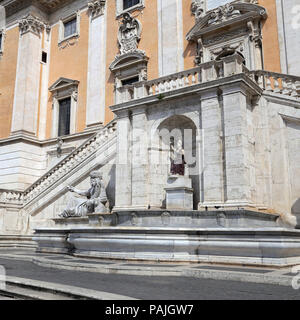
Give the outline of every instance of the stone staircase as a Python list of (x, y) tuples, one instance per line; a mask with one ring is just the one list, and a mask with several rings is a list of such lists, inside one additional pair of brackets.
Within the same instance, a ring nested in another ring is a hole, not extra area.
[(75, 170), (78, 165), (85, 161), (94, 153), (103, 146), (110, 140), (116, 136), (116, 121), (113, 120), (79, 147), (72, 152), (72, 153), (57, 164), (28, 188), (24, 192), (11, 190), (0, 190), (0, 204), (14, 208), (21, 209), (29, 205), (35, 201), (37, 197), (45, 192), (52, 186), (62, 180), (67, 174), (73, 170)]
[(21, 278), (15, 277), (6, 277), (6, 287), (0, 286), (0, 299), (5, 298), (16, 300), (128, 300), (128, 299), (132, 300), (133, 298), (116, 294), (100, 291), (66, 285), (60, 284)]

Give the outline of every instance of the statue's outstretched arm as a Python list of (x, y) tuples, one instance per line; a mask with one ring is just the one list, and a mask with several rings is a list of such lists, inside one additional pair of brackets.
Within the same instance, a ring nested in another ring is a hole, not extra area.
[(70, 192), (77, 193), (79, 195), (88, 197), (89, 193), (89, 191), (84, 191), (77, 189), (72, 186), (69, 186), (67, 187)]

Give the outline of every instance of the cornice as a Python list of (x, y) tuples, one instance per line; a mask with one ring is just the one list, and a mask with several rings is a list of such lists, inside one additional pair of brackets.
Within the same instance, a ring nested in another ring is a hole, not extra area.
[(4, 6), (6, 11), (6, 14), (8, 17), (27, 7), (31, 6), (35, 6), (43, 11), (47, 14), (49, 14), (73, 1), (74, 0), (4, 0), (0, 1), (0, 5)]

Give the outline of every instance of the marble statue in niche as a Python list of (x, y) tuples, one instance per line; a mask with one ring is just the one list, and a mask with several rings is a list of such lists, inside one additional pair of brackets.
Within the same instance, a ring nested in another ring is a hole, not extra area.
[(173, 175), (177, 175), (184, 176), (185, 174), (185, 166), (186, 162), (185, 161), (183, 143), (181, 139), (177, 139), (175, 144), (175, 141), (173, 137), (171, 137), (170, 146), (170, 155), (171, 161), (170, 174)]

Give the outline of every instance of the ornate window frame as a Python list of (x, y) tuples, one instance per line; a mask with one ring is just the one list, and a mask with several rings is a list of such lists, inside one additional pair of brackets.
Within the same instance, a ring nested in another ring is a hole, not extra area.
[(134, 18), (129, 12), (125, 12), (122, 16), (122, 20), (119, 25), (118, 38), (120, 53), (115, 58), (109, 67), (114, 76), (115, 82), (115, 103), (119, 103), (122, 99), (124, 91), (124, 87), (129, 86), (127, 85), (123, 86), (123, 81), (138, 77), (138, 82), (147, 80), (147, 65), (149, 59), (144, 51), (138, 49), (139, 42), (141, 38), (142, 26), (138, 19)]
[(234, 1), (206, 12), (203, 0), (193, 0), (191, 8), (192, 12), (195, 16), (195, 26), (187, 33), (186, 40), (196, 43), (197, 53), (195, 60), (196, 65), (216, 59), (223, 52), (235, 51), (244, 57), (246, 66), (249, 70), (262, 69), (263, 60), (262, 27), (262, 23), (267, 17), (267, 13), (265, 8), (257, 4), (257, 0), (252, 0)]
[(64, 99), (71, 98), (71, 105), (70, 128), (70, 135), (76, 133), (77, 106), (78, 104), (78, 89), (79, 81), (65, 78), (60, 78), (48, 89), (52, 94), (52, 123), (51, 138), (58, 138), (59, 109), (59, 102)]
[[(63, 42), (68, 41), (74, 39), (78, 39), (80, 36), (80, 21), (81, 19), (80, 12), (78, 9), (78, 11), (59, 20), (59, 32), (58, 43), (60, 46)], [(75, 17), (76, 19), (76, 33), (73, 34), (67, 37), (64, 36), (65, 32), (65, 23), (66, 23), (74, 19)]]
[(137, 4), (127, 9), (123, 9), (123, 0), (116, 0), (116, 17), (118, 18), (123, 14), (127, 12), (131, 12), (137, 10), (143, 10), (145, 7), (145, 1), (147, 0), (139, 0), (139, 4)]

